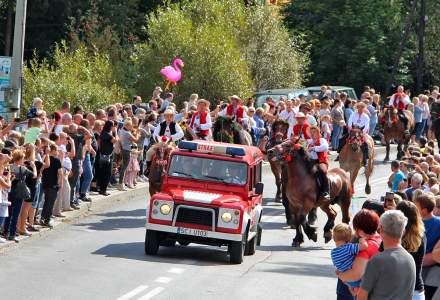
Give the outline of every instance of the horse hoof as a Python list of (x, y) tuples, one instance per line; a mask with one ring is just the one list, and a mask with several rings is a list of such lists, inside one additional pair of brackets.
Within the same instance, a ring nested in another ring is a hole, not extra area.
[(275, 200), (276, 203), (282, 203), (282, 198), (280, 197), (276, 197)]
[(365, 189), (365, 193), (368, 194), (372, 193), (371, 192), (371, 186), (370, 185), (366, 185)]
[(286, 225), (292, 226), (293, 225), (292, 222), (291, 218), (286, 218)]
[(324, 237), (325, 243), (327, 243), (332, 240), (332, 233), (330, 232), (326, 232), (325, 234), (324, 232)]
[(304, 227), (304, 231), (309, 239), (310, 240), (314, 241), (316, 244), (317, 240), (317, 235), (316, 230), (310, 227), (306, 227), (305, 229)]
[(384, 162), (388, 162), (389, 160), (389, 158), (387, 156), (384, 160)]
[(293, 241), (292, 243), (292, 247), (297, 248), (299, 248), (301, 245), (301, 243), (297, 241)]

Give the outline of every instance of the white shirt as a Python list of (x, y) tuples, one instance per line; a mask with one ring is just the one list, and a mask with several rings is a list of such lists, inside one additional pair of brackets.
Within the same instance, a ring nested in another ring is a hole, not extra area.
[[(310, 155), (312, 159), (317, 160), (318, 158), (317, 152), (324, 152), (328, 151), (328, 143), (326, 139), (322, 138), (320, 138), (320, 144), (319, 146), (315, 146), (315, 143), (313, 139), (308, 139), (307, 141), (307, 145), (310, 152)], [(309, 146), (312, 146), (310, 149)]]
[(279, 117), (280, 119), (285, 121), (288, 122), (289, 126), (293, 126), (293, 125), (295, 121), (295, 114), (294, 110), (293, 110), (289, 112), (286, 109), (279, 114)]
[(367, 114), (363, 113), (360, 115), (357, 111), (353, 113), (352, 113), (347, 123), (348, 128), (351, 130), (353, 127), (354, 126), (361, 128), (363, 127), (363, 132), (367, 135), (369, 131), (369, 127), (370, 119)]
[[(172, 139), (172, 141), (177, 141), (183, 138), (184, 136), (184, 134), (180, 126), (176, 123), (175, 122), (175, 127), (176, 133), (173, 135), (172, 136), (168, 124), (166, 127), (164, 135), (165, 136), (169, 138), (171, 137)], [(155, 129), (153, 135), (154, 138), (158, 140), (160, 140), (161, 136), (159, 136), (160, 130), (160, 124), (158, 124)]]
[[(228, 106), (226, 106), (223, 110), (218, 113), (218, 116), (224, 117), (228, 116), (227, 114), (227, 110)], [(244, 109), (242, 121), (247, 124), (247, 121), (248, 117), (246, 112)], [(235, 109), (234, 107), (232, 118), (237, 122), (236, 117), (238, 106)]]
[[(403, 102), (405, 106), (407, 105), (411, 102), (410, 99), (408, 95), (404, 95), (406, 96), (402, 98), (400, 98), (400, 102), (401, 101)], [(394, 102), (396, 95), (397, 94), (393, 94), (390, 98), (389, 102), (389, 106), (394, 106)]]
[(200, 113), (197, 113), (196, 117), (195, 117), (192, 129), (197, 133), (198, 132), (201, 130), (208, 130), (212, 128), (212, 122), (211, 117), (209, 111), (206, 116), (206, 123), (204, 124), (200, 124)]

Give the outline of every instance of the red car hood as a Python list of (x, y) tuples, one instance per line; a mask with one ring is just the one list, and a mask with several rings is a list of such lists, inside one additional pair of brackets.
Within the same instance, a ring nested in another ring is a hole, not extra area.
[(228, 194), (224, 194), (213, 192), (208, 192), (192, 189), (170, 189), (170, 193), (173, 198), (177, 200), (195, 202), (206, 204), (216, 205), (220, 206), (224, 203), (231, 203), (238, 202), (242, 200), (240, 196)]

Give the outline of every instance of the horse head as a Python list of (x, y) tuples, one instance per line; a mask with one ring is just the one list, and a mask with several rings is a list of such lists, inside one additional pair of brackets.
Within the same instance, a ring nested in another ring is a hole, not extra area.
[(282, 120), (278, 120), (274, 122), (272, 126), (272, 139), (274, 144), (276, 145), (280, 144), (286, 139), (288, 130), (289, 129), (289, 125), (286, 121)]
[(160, 171), (163, 174), (165, 172), (167, 164), (168, 164), (168, 160), (174, 148), (173, 146), (166, 142), (160, 142), (153, 147), (155, 147), (154, 158), (153, 160), (156, 166)]
[(387, 127), (391, 128), (393, 124), (397, 120), (398, 120), (397, 114), (397, 110), (393, 107), (391, 106), (387, 106), (385, 112), (386, 121)]
[(218, 142), (221, 142), (234, 143), (234, 121), (229, 117), (217, 117), (217, 118), (214, 125), (213, 132), (214, 140)]
[(268, 158), (274, 160), (282, 162), (289, 162), (293, 160), (291, 159), (298, 158), (306, 158), (308, 155), (303, 146), (299, 143), (299, 139), (291, 139), (293, 140), (288, 140), (281, 143), (275, 146), (268, 151)]
[(362, 137), (362, 132), (359, 130), (351, 130), (349, 134), (348, 143), (353, 151), (353, 152), (357, 152), (360, 150), (362, 143), (363, 135)]

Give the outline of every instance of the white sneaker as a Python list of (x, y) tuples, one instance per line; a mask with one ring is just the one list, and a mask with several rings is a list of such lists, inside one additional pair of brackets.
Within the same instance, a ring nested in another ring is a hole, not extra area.
[(137, 182), (145, 182), (143, 178), (140, 176), (137, 178)]
[(5, 243), (8, 241), (4, 238), (0, 237), (0, 245), (1, 243)]

